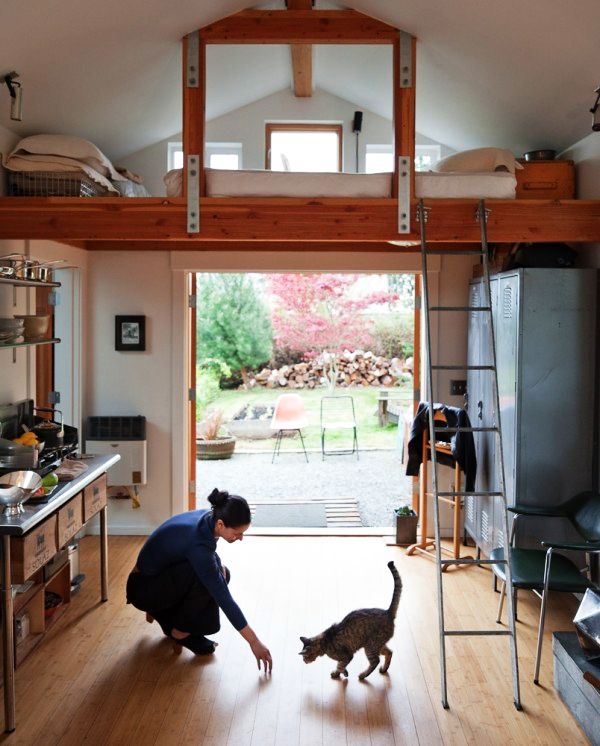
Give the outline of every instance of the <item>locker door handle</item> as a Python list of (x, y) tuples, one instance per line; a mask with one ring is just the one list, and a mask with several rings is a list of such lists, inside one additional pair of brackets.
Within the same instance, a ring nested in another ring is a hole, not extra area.
[(483, 403), (480, 399), (480, 401), (478, 401), (478, 417), (481, 421), (483, 418), (483, 412), (482, 414), (483, 407)]

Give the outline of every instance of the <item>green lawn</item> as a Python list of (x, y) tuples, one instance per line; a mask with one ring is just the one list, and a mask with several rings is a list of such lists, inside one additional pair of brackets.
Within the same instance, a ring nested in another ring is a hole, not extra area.
[[(382, 428), (378, 425), (377, 406), (378, 388), (346, 388), (337, 390), (338, 395), (349, 395), (353, 396), (357, 424), (359, 448), (369, 448), (390, 449), (396, 447), (397, 435), (397, 425), (390, 424)], [(279, 395), (288, 390), (259, 388), (248, 390), (231, 390), (221, 391), (218, 397), (210, 406), (222, 408), (226, 422), (245, 405), (274, 405)], [(320, 409), (321, 397), (327, 394), (325, 387), (311, 390), (291, 390), (290, 393), (297, 393), (302, 397), (310, 426), (302, 430), (306, 448), (320, 450)], [(253, 440), (239, 439), (235, 449), (239, 451), (250, 450), (272, 450), (274, 443), (273, 439)], [(351, 447), (352, 431), (341, 431), (337, 433), (331, 432), (327, 434), (327, 447), (340, 448)], [(410, 384), (406, 384), (402, 387), (393, 388), (393, 392), (403, 399), (407, 406), (412, 402), (412, 395)], [(287, 441), (283, 443), (282, 449), (301, 448), (299, 438), (294, 435), (294, 443)]]

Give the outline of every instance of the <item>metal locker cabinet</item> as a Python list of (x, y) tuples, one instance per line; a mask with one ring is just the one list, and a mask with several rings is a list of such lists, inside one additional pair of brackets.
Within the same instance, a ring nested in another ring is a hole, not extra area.
[[(505, 488), (508, 506), (515, 504), (515, 489), (517, 446), (516, 434), (517, 412), (517, 383), (520, 313), (520, 278), (517, 274), (509, 275), (504, 274), (498, 277), (494, 321), (495, 325), (500, 406), (500, 415), (503, 439), (503, 446), (505, 473)], [(505, 542), (502, 529), (502, 507), (497, 503), (494, 513), (493, 546), (502, 546)], [(494, 488), (499, 488), (500, 474), (494, 473)]]
[[(519, 340), (517, 397), (518, 405), (517, 434), (516, 493), (521, 503), (538, 506), (553, 506), (578, 493), (592, 488), (595, 383), (596, 305), (597, 271), (593, 269), (521, 269), (521, 320)], [(528, 519), (518, 531), (518, 543), (522, 546), (538, 546), (540, 536), (569, 539), (558, 522), (541, 519)]]
[[(481, 332), (479, 312), (468, 312), (468, 342), (467, 359), (468, 365), (481, 365)], [(476, 427), (478, 408), (478, 403), (480, 399), (481, 371), (468, 370), (467, 375), (467, 411), (472, 425)], [(466, 496), (464, 507), (464, 529), (478, 543), (480, 535), (479, 522), (480, 511), (477, 498)], [(469, 290), (469, 306), (481, 306), (481, 283), (470, 283)], [(481, 454), (481, 445), (478, 441), (478, 433), (474, 433), (477, 463)], [(481, 488), (480, 481), (480, 470), (478, 469), (476, 485), (477, 490)]]

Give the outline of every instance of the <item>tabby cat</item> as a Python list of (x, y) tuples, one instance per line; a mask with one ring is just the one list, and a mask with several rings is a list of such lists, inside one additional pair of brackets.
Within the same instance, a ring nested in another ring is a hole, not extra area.
[(402, 581), (393, 561), (387, 564), (394, 579), (394, 591), (390, 606), (387, 610), (375, 608), (352, 611), (339, 623), (333, 625), (320, 634), (312, 638), (300, 637), (304, 647), (300, 653), (305, 663), (312, 663), (318, 656), (327, 655), (338, 662), (337, 668), (331, 673), (331, 678), (338, 679), (341, 674), (348, 677), (347, 666), (360, 648), (364, 648), (370, 666), (357, 677), (362, 680), (369, 676), (380, 662), (380, 656), (384, 655), (385, 660), (379, 671), (383, 674), (387, 672), (392, 658), (392, 652), (386, 644), (394, 634), (394, 622), (402, 589)]

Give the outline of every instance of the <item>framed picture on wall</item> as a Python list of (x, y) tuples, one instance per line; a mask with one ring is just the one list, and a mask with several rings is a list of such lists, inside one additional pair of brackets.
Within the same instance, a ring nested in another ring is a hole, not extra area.
[(121, 315), (115, 317), (115, 350), (120, 351), (145, 351), (145, 316)]

